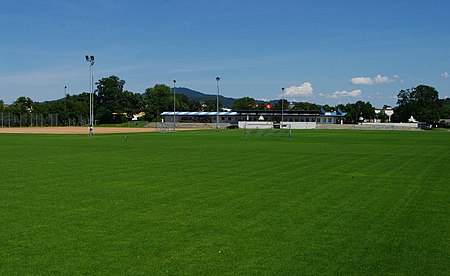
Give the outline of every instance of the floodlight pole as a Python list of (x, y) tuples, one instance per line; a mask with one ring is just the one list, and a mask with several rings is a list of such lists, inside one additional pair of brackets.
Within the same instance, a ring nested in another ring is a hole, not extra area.
[(90, 76), (89, 75), (90, 83), (90, 106), (90, 111), (89, 118), (90, 116), (89, 123), (89, 135), (92, 136), (94, 135), (94, 98), (93, 93), (94, 89), (93, 72), (93, 66), (95, 62), (95, 59), (93, 55), (90, 56), (88, 55), (85, 56), (87, 62), (89, 63), (90, 68), (89, 72)]
[(216, 112), (216, 130), (218, 133), (219, 129), (219, 83), (220, 77), (216, 77), (217, 87), (217, 95)]
[(173, 80), (173, 95), (174, 99), (173, 104), (173, 116), (174, 132), (176, 129), (176, 117), (175, 113), (176, 109), (176, 95), (175, 88), (176, 80)]
[(283, 109), (284, 111), (284, 101), (283, 96), (284, 92), (284, 88), (282, 88), (281, 101), (281, 123), (280, 128), (284, 127), (283, 126), (284, 116)]
[(68, 85), (64, 86), (64, 90), (65, 104), (65, 114), (67, 117), (67, 86)]

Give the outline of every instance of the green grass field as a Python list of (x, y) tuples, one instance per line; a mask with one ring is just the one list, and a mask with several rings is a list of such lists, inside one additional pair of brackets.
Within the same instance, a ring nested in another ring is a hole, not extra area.
[(285, 137), (245, 137), (241, 129), (220, 132), (204, 131), (165, 133), (128, 134), (127, 142), (122, 135), (24, 135), (0, 134), (1, 171), (0, 186), (0, 274), (146, 274), (350, 274), (412, 274), (429, 275), (450, 274), (450, 132), (294, 131), (291, 142)]

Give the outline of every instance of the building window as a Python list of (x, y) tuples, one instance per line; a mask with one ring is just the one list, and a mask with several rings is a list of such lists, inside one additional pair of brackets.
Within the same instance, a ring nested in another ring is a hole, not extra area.
[(320, 123), (320, 118), (316, 118), (316, 122), (319, 123)]
[(310, 118), (308, 116), (306, 119), (306, 122), (309, 122), (310, 120)]
[(332, 118), (328, 118), (328, 123), (332, 123)]

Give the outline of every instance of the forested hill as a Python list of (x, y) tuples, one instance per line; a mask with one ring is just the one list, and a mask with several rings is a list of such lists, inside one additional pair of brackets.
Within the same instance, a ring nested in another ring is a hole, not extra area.
[[(204, 102), (208, 100), (216, 100), (217, 95), (209, 94), (205, 94), (197, 91), (182, 87), (176, 87), (175, 93), (178, 94), (183, 94), (189, 97), (191, 100), (199, 102)], [(231, 108), (236, 99), (219, 95), (219, 99), (222, 106), (227, 108)]]

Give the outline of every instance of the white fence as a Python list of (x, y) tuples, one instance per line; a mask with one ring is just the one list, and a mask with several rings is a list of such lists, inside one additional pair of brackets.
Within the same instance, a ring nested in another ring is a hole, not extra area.
[[(274, 128), (274, 126), (273, 122), (265, 121), (239, 121), (238, 124), (239, 128), (256, 129), (269, 129)], [(281, 122), (280, 125), (286, 126), (290, 126), (291, 129), (315, 129), (316, 127), (316, 123), (314, 122)]]
[(272, 129), (273, 127), (273, 122), (265, 121), (249, 121), (251, 122), (245, 121), (238, 121), (238, 124), (239, 128), (246, 129)]
[(361, 125), (366, 126), (376, 127), (395, 128), (418, 128), (418, 123), (364, 123)]
[(283, 122), (283, 124), (290, 125), (291, 127), (291, 129), (315, 129), (316, 127), (316, 122)]
[(418, 125), (418, 123), (365, 123), (361, 124), (334, 124), (336, 125), (330, 124), (319, 124), (317, 125), (317, 129), (348, 129), (371, 130), (419, 130)]

